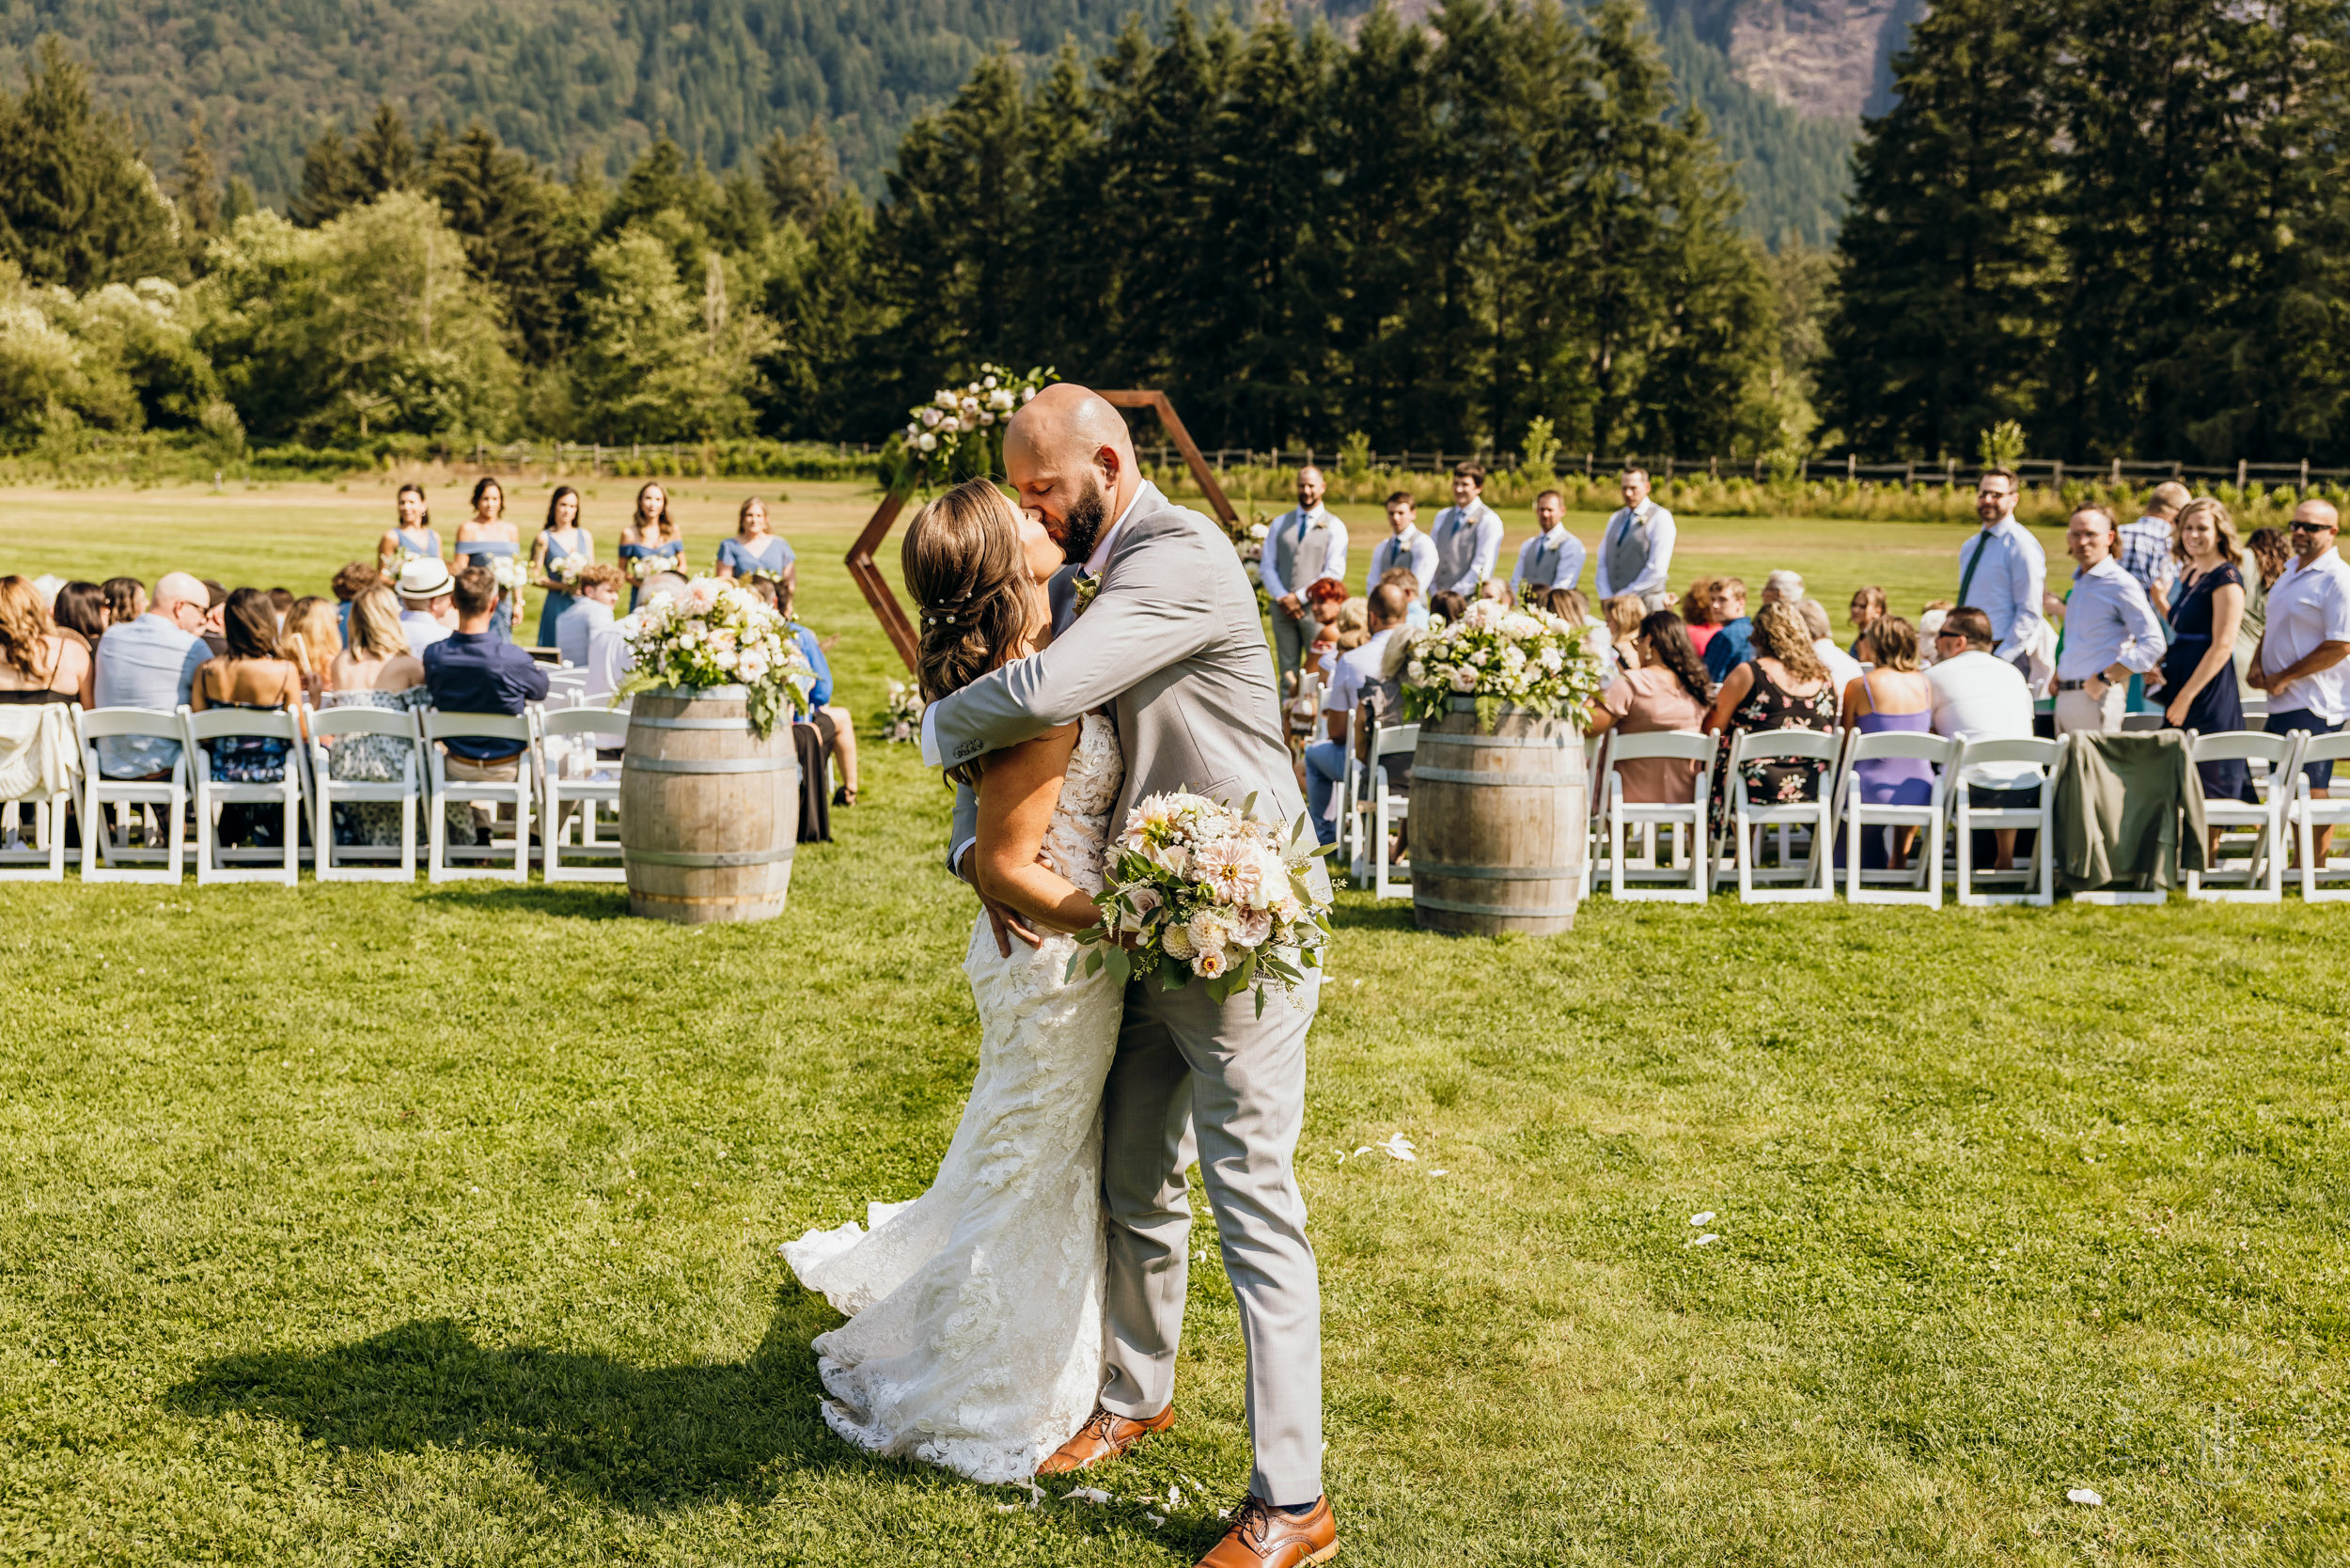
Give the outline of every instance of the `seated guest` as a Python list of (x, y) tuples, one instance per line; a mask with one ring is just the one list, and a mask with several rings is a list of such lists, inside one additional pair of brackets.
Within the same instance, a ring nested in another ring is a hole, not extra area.
[(1806, 599), (1796, 604), (1808, 633), (1811, 635), (1814, 648), (1828, 669), (1833, 689), (1841, 696), (1853, 681), (1858, 679), (1862, 673), (1860, 662), (1836, 646), (1829, 633), (1829, 621), (1825, 606), (1815, 600)]
[(2167, 645), (2167, 636), (2143, 589), (2112, 555), (2118, 530), (2109, 513), (2095, 506), (2076, 509), (2068, 525), (2066, 549), (2078, 564), (2066, 604), (2062, 641), (2057, 659), (2055, 721), (2059, 734), (2076, 730), (2114, 732), (2121, 728), (2130, 676), (2154, 668)]
[[(1881, 615), (1862, 633), (1861, 645), (1872, 668), (1852, 681), (1843, 692), (1841, 706), (1845, 728), (1868, 734), (1890, 732), (1931, 733), (1934, 690), (1920, 670), (1915, 631), (1904, 618)], [(1855, 783), (1864, 804), (1922, 806), (1932, 801), (1934, 777), (1932, 764), (1917, 759), (1876, 759), (1855, 764)], [(1891, 846), (1883, 862), (1890, 870), (1903, 870), (1918, 829), (1905, 826), (1890, 833)], [(1882, 844), (1871, 841), (1864, 852), (1864, 865), (1875, 865)], [(1824, 608), (1819, 619), (1824, 642), (1826, 621)]]
[(295, 602), (295, 596), (287, 588), (280, 587), (266, 590), (282, 635), (289, 616)]
[(374, 587), (387, 585), (389, 580), (376, 566), (363, 561), (352, 561), (338, 571), (332, 579), (331, 588), (338, 606), (336, 615), (338, 635), (348, 637), (352, 603), (363, 592)]
[(93, 706), (90, 654), (78, 638), (57, 629), (30, 579), (13, 574), (0, 578), (0, 703)]
[[(2170, 522), (2168, 536), (2175, 540), (2169, 614), (2170, 643), (2149, 684), (2164, 700), (2165, 725), (2206, 734), (2243, 730), (2245, 719), (2232, 659), (2247, 591), (2232, 518), (2224, 505), (2211, 496), (2186, 500)], [(2251, 800), (2248, 765), (2241, 760), (2200, 762), (2198, 768), (2206, 799)]]
[[(1631, 595), (1619, 595), (1606, 603), (1605, 609), (1609, 641), (1619, 668), (1627, 670), (1638, 666), (1642, 660), (1636, 643), (1645, 618), (1638, 598)], [(1684, 642), (1687, 637), (1685, 629), (1681, 633)]]
[(1571, 626), (1589, 628), (1587, 646), (1598, 655), (1603, 668), (1603, 682), (1612, 681), (1618, 668), (1613, 639), (1606, 620), (1593, 616), (1581, 589), (1573, 588), (1554, 588), (1542, 597), (1543, 606)]
[(1800, 604), (1805, 599), (1805, 584), (1800, 574), (1791, 570), (1776, 570), (1767, 574), (1761, 599), (1762, 604), (1784, 603), (1792, 605)]
[[(1731, 671), (1752, 657), (1752, 643), (1755, 622), (1747, 616), (1747, 586), (1736, 576), (1724, 576), (1714, 581), (1713, 618), (1716, 626), (1716, 634), (1707, 643), (1703, 655), (1710, 677), (1717, 682), (1726, 681)], [(1795, 620), (1796, 629), (1801, 630), (1800, 619)]]
[(1888, 603), (1884, 590), (1879, 587), (1866, 586), (1854, 592), (1848, 610), (1848, 620), (1856, 633), (1848, 651), (1857, 661), (1860, 656), (1860, 643), (1858, 634), (1864, 632), (1871, 621), (1886, 613)]
[(101, 587), (107, 604), (109, 626), (130, 623), (149, 612), (149, 598), (144, 585), (137, 577), (118, 576), (105, 581)]
[(1331, 669), (1334, 655), (1361, 647), (1370, 635), (1366, 600), (1349, 600), (1326, 614), (1322, 623), (1324, 636), (1316, 639), (1315, 646), (1324, 651), (1320, 661), (1325, 671)]
[[(1711, 682), (1678, 615), (1669, 610), (1644, 615), (1634, 636), (1635, 658), (1591, 706), (1586, 731), (1594, 735), (1615, 728), (1627, 734), (1700, 730), (1710, 703)], [(1701, 765), (1694, 760), (1642, 759), (1622, 762), (1618, 769), (1625, 802), (1639, 804), (1687, 804)], [(1638, 603), (1630, 595), (1619, 595), (1610, 606)]]
[(1929, 654), (1925, 650), (1941, 647), (1939, 633), (1945, 618), (1952, 609), (1951, 602), (1945, 600), (1933, 600), (1922, 606), (1917, 634), (1921, 643), (1920, 666), (1931, 667), (1939, 654)]
[(1438, 589), (1429, 594), (1429, 605), (1432, 618), (1441, 619), (1449, 624), (1458, 622), (1465, 614), (1468, 602), (1465, 596), (1449, 589)]
[(588, 662), (590, 644), (596, 633), (609, 627), (615, 619), (619, 588), (626, 577), (617, 563), (592, 562), (581, 569), (572, 596), (572, 604), (556, 624), (556, 645), (559, 656), (563, 664), (585, 668)]
[(51, 616), (57, 631), (81, 643), (86, 652), (94, 652), (111, 622), (102, 589), (98, 584), (83, 581), (69, 581), (61, 587), (51, 607)]
[(331, 685), (331, 666), (343, 645), (343, 635), (333, 601), (315, 595), (297, 598), (287, 615), (281, 636), (281, 647), (303, 671), (307, 700), (315, 707)]
[[(2024, 675), (2013, 663), (1995, 656), (1996, 640), (1988, 615), (1978, 608), (1964, 606), (1946, 611), (1936, 635), (1938, 657), (1925, 675), (1932, 691), (1932, 733), (1966, 742), (2033, 739), (2033, 701)], [(1969, 763), (1965, 765), (1959, 784), (1967, 789), (1970, 807), (1987, 810), (2038, 809), (2040, 770), (2031, 763)], [(1998, 830), (1992, 870), (2011, 870), (2017, 838), (2014, 830)]]
[[(147, 612), (128, 622), (113, 626), (94, 665), (94, 706), (140, 708), (169, 714), (183, 705), (192, 706), (192, 686), (197, 671), (212, 655), (201, 636), (208, 598), (203, 583), (187, 572), (173, 572), (160, 578)], [(96, 743), (101, 773), (112, 779), (143, 779), (167, 776), (181, 750), (177, 741), (160, 737), (102, 737)]]
[(228, 589), (217, 580), (202, 579), (208, 600), (205, 624), (201, 634), (213, 657), (225, 657), (227, 648), (225, 623)]
[[(227, 708), (275, 711), (297, 711), (305, 697), (301, 669), (281, 654), (276, 612), (268, 591), (242, 587), (229, 594), (223, 610), (227, 653), (205, 663), (191, 685), (190, 707), (197, 712)], [(229, 736), (209, 742), (209, 766), (214, 782), (274, 783), (285, 779), (290, 743), (275, 738)], [(223, 806), (218, 833), (223, 842), (249, 842), (257, 847), (282, 848), (283, 811), (272, 803), (229, 803)]]
[[(1825, 667), (1813, 651), (1799, 616), (1790, 604), (1763, 604), (1752, 620), (1753, 655), (1731, 670), (1718, 690), (1703, 728), (1721, 736), (1720, 761), (1714, 775), (1711, 820), (1717, 834), (1727, 818), (1730, 748), (1733, 735), (1792, 729), (1834, 733), (1838, 708)], [(1815, 800), (1829, 765), (1825, 760), (1745, 764), (1743, 771), (1749, 800), (1783, 803)], [(1734, 602), (1743, 602), (1742, 587)]]
[(406, 561), (399, 572), (397, 591), (402, 604), (401, 622), (412, 652), (420, 657), (426, 649), (452, 635), (457, 623), (453, 596), (453, 582), (445, 564), (433, 556)]
[(830, 804), (853, 808), (858, 792), (857, 751), (853, 716), (847, 707), (835, 701), (837, 688), (823, 648), (814, 633), (796, 619), (795, 588), (790, 579), (783, 584), (780, 609), (817, 679), (808, 693), (809, 718), (823, 733), (826, 748), (833, 755), (841, 781), (836, 788)]
[[(549, 678), (526, 651), (491, 630), (501, 593), (493, 571), (474, 565), (456, 575), (452, 596), (458, 621), (457, 630), (427, 646), (420, 658), (433, 707), (445, 713), (522, 715), (528, 702), (543, 700), (549, 689)], [(444, 741), (446, 776), (454, 782), (509, 783), (516, 780), (525, 746), (494, 737), (453, 737)], [(487, 841), (493, 813), (486, 808), (473, 807), (470, 842)], [(449, 816), (451, 829), (459, 827), (462, 820), (452, 807)]]
[(1406, 628), (1415, 629), (1425, 625), (1429, 619), (1429, 609), (1424, 602), (1419, 578), (1411, 568), (1404, 566), (1390, 567), (1370, 586), (1393, 585), (1405, 594), (1407, 602)]
[(1305, 767), (1310, 821), (1322, 844), (1336, 842), (1338, 823), (1330, 814), (1334, 785), (1344, 776), (1349, 720), (1367, 687), (1383, 680), (1382, 665), (1394, 632), (1405, 624), (1406, 601), (1397, 586), (1383, 584), (1373, 589), (1365, 604), (1367, 630), (1361, 644), (1337, 655), (1323, 706), (1328, 737), (1306, 747)]
[(1517, 602), (1507, 581), (1494, 577), (1480, 584), (1476, 597), (1508, 605), (1515, 605)]
[(1693, 580), (1682, 597), (1680, 612), (1692, 645), (1701, 657), (1718, 629), (1714, 620), (1714, 607), (1716, 578), (1701, 576)]
[[(597, 630), (590, 638), (585, 695), (588, 702), (608, 707), (633, 669), (633, 649), (630, 642), (640, 623), (637, 612), (634, 611)], [(639, 587), (639, 609), (656, 600), (684, 592), (689, 583), (681, 573), (664, 571), (651, 573)], [(625, 742), (625, 725), (617, 725), (613, 730), (597, 732), (600, 759), (619, 760)]]
[[(349, 641), (331, 660), (320, 709), (368, 707), (400, 712), (427, 706), (421, 661), (410, 651), (395, 593), (380, 584), (360, 590), (349, 604)], [(333, 738), (329, 749), (329, 776), (339, 781), (398, 783), (415, 749), (404, 738), (385, 735), (349, 735)], [(363, 802), (337, 806), (334, 824), (337, 843), (397, 846), (400, 836), (400, 806), (392, 802)]]

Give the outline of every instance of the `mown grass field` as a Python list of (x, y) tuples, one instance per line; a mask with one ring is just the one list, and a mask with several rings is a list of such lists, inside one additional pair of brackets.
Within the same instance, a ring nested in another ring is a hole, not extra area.
[[(1349, 892), (1312, 1054), (1303, 1169), (1325, 1292), (1329, 1482), (1351, 1560), (1368, 1563), (2326, 1563), (2350, 1553), (2345, 982), (2335, 907), (1995, 910), (1588, 906), (1572, 935), (1538, 941), (1442, 939)], [(904, 748), (871, 745), (865, 799), (803, 856), (784, 920), (697, 932), (627, 919), (616, 890), (540, 887), (0, 887), (0, 1560), (45, 1563), (1186, 1564), (1247, 1476), (1236, 1319), (1216, 1267), (1196, 1268), (1174, 1434), (1090, 1479), (1120, 1500), (1047, 1505), (847, 1450), (820, 1425), (809, 1338), (834, 1321), (775, 1255), (779, 1242), (920, 1189), (953, 1129), (977, 1043), (960, 963), (972, 906), (936, 865), (948, 800)], [(373, 539), (389, 488), (212, 497), (152, 493), (0, 494), (0, 567), (96, 574), (182, 564), (303, 590)], [(1789, 563), (1844, 592), (1840, 561), (1919, 599), (1943, 538), (1798, 522), (1688, 531), (1736, 570)], [(837, 561), (867, 502), (797, 485), (786, 525), (852, 702), (870, 714), (889, 665)], [(698, 559), (737, 493), (685, 486)], [(1420, 1160), (1347, 1153), (1402, 1131)]]

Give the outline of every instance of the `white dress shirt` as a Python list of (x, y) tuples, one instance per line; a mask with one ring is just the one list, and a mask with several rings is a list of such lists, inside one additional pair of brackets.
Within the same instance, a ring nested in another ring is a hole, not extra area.
[(2062, 646), (2058, 658), (2057, 679), (2060, 682), (2084, 681), (2116, 665), (2141, 674), (2158, 665), (2168, 640), (2142, 587), (2110, 556), (2092, 568), (2078, 572), (2067, 601)]
[(1449, 575), (1435, 586), (1474, 597), (1480, 584), (1494, 575), (1505, 529), (1499, 515), (1479, 498), (1465, 508), (1448, 508), (1439, 512), (1433, 534), (1440, 563), (1438, 571)]
[[(2264, 633), (2260, 661), (2264, 671), (2276, 672), (2290, 667), (2328, 641), (2350, 641), (2350, 567), (2331, 548), (2305, 567), (2295, 561), (2268, 591)], [(2268, 713), (2311, 710), (2328, 724), (2340, 724), (2350, 715), (2350, 660), (2268, 693)]]
[[(2024, 651), (2041, 620), (2040, 608), (2045, 586), (2045, 555), (2038, 541), (2011, 516), (1994, 526), (1980, 529), (1959, 548), (1960, 582), (1966, 587), (1965, 603), (1983, 611), (1990, 620), (1998, 656), (2009, 659)], [(1978, 553), (1989, 551), (1969, 579), (1968, 567)]]
[(399, 618), (412, 654), (420, 658), (425, 649), (449, 636), (453, 628), (444, 624), (429, 612), (404, 608)]
[(1366, 684), (1378, 679), (1386, 649), (1398, 628), (1388, 627), (1371, 635), (1364, 644), (1338, 655), (1333, 666), (1323, 703), (1324, 711), (1342, 714), (1353, 711)]
[[(641, 623), (635, 614), (613, 619), (610, 606), (600, 606), (606, 612), (603, 623), (593, 628), (586, 645), (584, 697), (589, 706), (608, 706), (613, 696), (626, 681), (633, 667), (634, 652), (631, 641)], [(595, 734), (595, 745), (606, 750), (625, 744), (625, 729)], [(581, 610), (573, 610), (572, 617), (581, 615)]]
[(1645, 499), (1638, 510), (1650, 534), (1648, 556), (1642, 571), (1629, 583), (1613, 583), (1609, 562), (1610, 547), (1618, 532), (1630, 526), (1634, 510), (1620, 508), (1609, 519), (1597, 553), (1596, 572), (1597, 596), (1601, 603), (1627, 594), (1645, 597), (1667, 592), (1670, 559), (1678, 531), (1673, 514), (1652, 499)]
[[(1277, 518), (1268, 531), (1260, 565), (1260, 580), (1267, 595), (1277, 602), (1324, 577), (1343, 581), (1349, 539), (1343, 522), (1329, 514), (1325, 507), (1315, 507), (1310, 512), (1296, 508)], [(1285, 530), (1297, 541), (1318, 522), (1326, 529), (1327, 547), (1321, 562), (1295, 561), (1297, 583), (1285, 583), (1279, 575), (1276, 541)]]
[[(1973, 648), (1939, 661), (1924, 673), (1933, 691), (1932, 728), (1934, 734), (1970, 742), (1992, 740), (2028, 740), (2033, 738), (2034, 703), (2024, 675), (2011, 663), (1985, 651)], [(2038, 783), (2042, 774), (2031, 763), (1988, 763), (1966, 765), (1961, 777), (1965, 785), (1992, 789), (2015, 789)]]
[(1386, 572), (1398, 566), (1409, 567), (1418, 583), (1419, 601), (1423, 603), (1438, 567), (1438, 553), (1432, 538), (1414, 525), (1381, 541), (1373, 550), (1366, 584), (1366, 594), (1378, 584)]
[(1827, 667), (1831, 689), (1841, 706), (1843, 692), (1851, 682), (1861, 679), (1865, 672), (1860, 663), (1830, 638), (1824, 637), (1814, 640), (1812, 648)]
[(1583, 544), (1561, 524), (1558, 528), (1535, 535), (1521, 547), (1510, 583), (1513, 596), (1520, 594), (1525, 584), (1531, 579), (1545, 588), (1572, 588), (1578, 585), (1587, 552)]
[(559, 656), (564, 663), (584, 668), (588, 666), (594, 635), (613, 622), (616, 618), (615, 606), (583, 594), (558, 622), (556, 643)]

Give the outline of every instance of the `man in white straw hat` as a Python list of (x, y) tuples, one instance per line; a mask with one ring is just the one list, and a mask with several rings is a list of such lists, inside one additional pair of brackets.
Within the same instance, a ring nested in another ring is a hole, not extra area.
[(425, 649), (450, 635), (456, 628), (453, 603), (453, 581), (445, 564), (436, 557), (417, 557), (403, 564), (395, 588), (403, 607), (400, 619), (412, 653), (420, 659)]

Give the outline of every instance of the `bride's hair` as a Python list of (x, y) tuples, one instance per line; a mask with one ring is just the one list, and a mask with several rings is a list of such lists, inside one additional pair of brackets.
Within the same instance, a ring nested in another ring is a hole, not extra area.
[(919, 608), (917, 679), (924, 700), (933, 700), (966, 684), (1011, 657), (1044, 611), (1041, 591), (1029, 576), (1021, 542), (1019, 513), (996, 487), (985, 479), (970, 479), (926, 504), (912, 522), (901, 547), (901, 577)]

